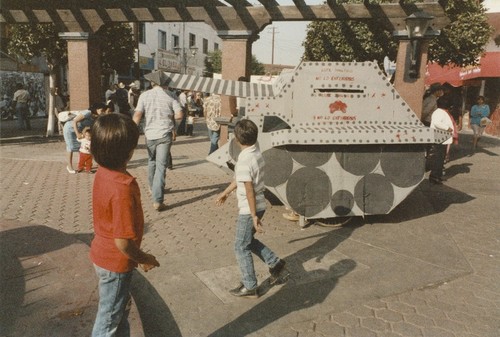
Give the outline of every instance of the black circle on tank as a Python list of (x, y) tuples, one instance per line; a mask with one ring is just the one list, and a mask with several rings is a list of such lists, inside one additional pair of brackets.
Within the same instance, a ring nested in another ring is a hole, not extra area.
[(287, 146), (287, 149), (295, 161), (307, 167), (317, 167), (322, 165), (326, 163), (330, 159), (332, 155), (332, 151), (327, 147), (319, 145), (293, 145), (291, 146)]
[(305, 167), (298, 170), (292, 174), (288, 180), (286, 187), (286, 196), (288, 202), (294, 211), (307, 217), (311, 217), (317, 214), (327, 207), (330, 202), (331, 194), (332, 193), (330, 179), (324, 171), (316, 168)]
[(371, 173), (375, 168), (378, 163), (380, 158), (381, 146), (377, 145), (353, 145), (347, 146), (340, 151), (335, 153), (337, 160), (344, 170), (354, 175), (361, 176)]
[(271, 187), (275, 187), (280, 185), (286, 182), (292, 172), (293, 166), (293, 161), (291, 155), (283, 148), (272, 148), (267, 150), (262, 154), (265, 161), (265, 167), (264, 182), (266, 186)]
[(330, 204), (333, 212), (338, 216), (346, 216), (350, 214), (354, 205), (354, 197), (350, 191), (346, 190), (338, 190), (332, 195)]
[(387, 214), (392, 207), (394, 200), (394, 190), (392, 185), (387, 178), (379, 174), (369, 174), (364, 177), (356, 184), (354, 192), (354, 198), (357, 205), (365, 214)]
[(413, 145), (403, 145), (385, 146), (381, 155), (381, 167), (385, 176), (390, 182), (399, 187), (405, 188), (417, 185), (423, 178), (425, 171), (425, 150), (423, 146), (419, 144)]

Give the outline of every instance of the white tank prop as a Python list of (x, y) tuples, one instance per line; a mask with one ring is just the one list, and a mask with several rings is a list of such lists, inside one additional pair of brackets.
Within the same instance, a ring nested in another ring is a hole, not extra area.
[[(168, 78), (171, 87), (246, 98), (245, 117), (255, 122), (259, 129), (259, 146), (266, 162), (265, 184), (267, 189), (291, 209), (308, 219), (387, 214), (403, 201), (424, 178), (425, 170), (425, 144), (441, 143), (451, 136), (449, 133), (435, 130), (424, 126), (375, 63), (303, 62), (296, 69), (283, 71), (277, 81), (271, 85), (208, 78), (170, 73), (161, 73), (157, 75)], [(208, 160), (222, 166), (231, 166), (237, 159), (239, 148), (232, 137), (229, 142), (209, 156)]]

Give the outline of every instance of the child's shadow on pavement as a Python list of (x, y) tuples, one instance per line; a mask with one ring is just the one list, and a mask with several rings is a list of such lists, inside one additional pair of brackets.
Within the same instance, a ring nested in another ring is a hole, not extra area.
[[(210, 337), (221, 336), (246, 336), (295, 311), (312, 307), (323, 302), (336, 286), (339, 278), (345, 276), (356, 268), (357, 264), (353, 259), (343, 259), (331, 265), (328, 270), (320, 269), (308, 271), (304, 269), (303, 262), (314, 259), (319, 262), (330, 252), (334, 250), (339, 244), (350, 236), (357, 226), (353, 225), (336, 230), (332, 230), (306, 239), (320, 237), (315, 243), (285, 258), (289, 265), (293, 264), (295, 268), (290, 270), (291, 274), (291, 280), (281, 287), (278, 291), (235, 319), (209, 335)], [(294, 275), (306, 280), (308, 275), (314, 280), (303, 284), (293, 284)]]
[[(2, 261), (0, 268), (0, 306), (2, 310), (0, 317), (0, 335), (30, 335), (36, 331), (37, 336), (90, 335), (98, 304), (97, 291), (98, 281), (88, 257), (88, 247), (92, 239), (92, 234), (67, 234), (49, 227), (38, 225), (24, 225), (14, 220), (0, 219), (0, 257)], [(169, 308), (155, 289), (141, 273), (134, 272), (131, 292), (141, 319), (144, 336), (148, 337), (165, 336), (181, 336), (180, 331)], [(25, 323), (33, 327), (25, 329)]]

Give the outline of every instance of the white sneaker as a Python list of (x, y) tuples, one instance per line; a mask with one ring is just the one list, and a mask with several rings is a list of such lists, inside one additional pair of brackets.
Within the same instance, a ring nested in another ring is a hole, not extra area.
[(286, 219), (290, 221), (299, 221), (299, 215), (296, 213), (292, 211), (288, 213), (283, 213), (282, 216)]

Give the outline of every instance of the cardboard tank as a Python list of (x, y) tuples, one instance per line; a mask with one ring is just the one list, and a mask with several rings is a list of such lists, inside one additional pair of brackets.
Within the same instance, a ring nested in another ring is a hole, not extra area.
[[(387, 214), (406, 198), (425, 177), (425, 145), (432, 143), (441, 143), (450, 137), (449, 133), (425, 127), (375, 63), (303, 62), (296, 69), (283, 71), (277, 81), (271, 85), (208, 78), (170, 73), (160, 74), (169, 78), (171, 87), (246, 98), (245, 117), (255, 122), (259, 129), (258, 143), (266, 163), (265, 187), (291, 209), (308, 219)], [(233, 165), (241, 151), (231, 136), (230, 141), (209, 156), (208, 160), (222, 166)]]

